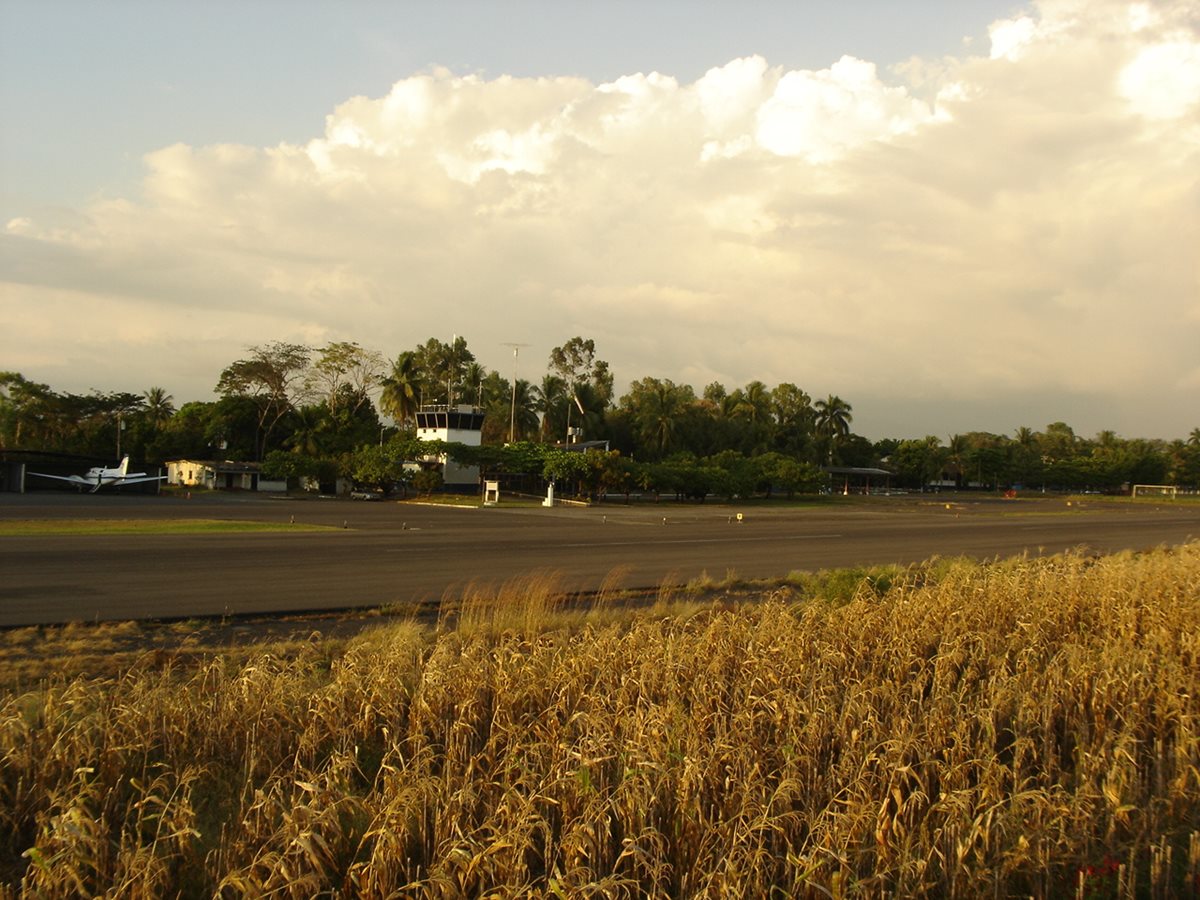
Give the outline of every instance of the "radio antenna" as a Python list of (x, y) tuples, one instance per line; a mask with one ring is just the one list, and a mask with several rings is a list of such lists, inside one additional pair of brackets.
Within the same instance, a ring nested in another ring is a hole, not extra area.
[(502, 345), (513, 349), (514, 362), (511, 401), (509, 443), (513, 443), (515, 439), (515, 410), (516, 396), (517, 366), (520, 348), (531, 346), (527, 343), (509, 342), (504, 342)]

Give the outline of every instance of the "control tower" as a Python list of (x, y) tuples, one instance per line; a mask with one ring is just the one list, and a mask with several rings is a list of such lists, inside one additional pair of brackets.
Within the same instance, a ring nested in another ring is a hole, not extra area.
[[(416, 414), (418, 439), (424, 441), (435, 441), (455, 442), (474, 447), (481, 446), (484, 411), (467, 403), (454, 406), (438, 405), (423, 405)], [(442, 467), (445, 487), (455, 489), (468, 488), (473, 491), (479, 486), (479, 469), (475, 466), (459, 466), (443, 455), (435, 459)]]

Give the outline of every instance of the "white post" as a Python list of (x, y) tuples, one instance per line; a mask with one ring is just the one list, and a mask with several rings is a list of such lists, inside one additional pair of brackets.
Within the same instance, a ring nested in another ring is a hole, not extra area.
[(515, 439), (515, 410), (517, 374), (517, 364), (519, 352), (519, 347), (513, 346), (514, 360), (514, 371), (512, 385), (512, 389), (510, 419), (510, 429), (509, 442), (512, 443)]

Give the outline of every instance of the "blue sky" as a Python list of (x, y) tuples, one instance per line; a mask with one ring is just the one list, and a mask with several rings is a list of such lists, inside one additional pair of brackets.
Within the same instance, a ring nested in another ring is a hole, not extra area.
[(891, 66), (911, 57), (960, 53), (965, 39), (986, 40), (987, 24), (1016, 8), (1011, 2), (935, 0), (914, 5), (874, 0), (848, 3), (725, 3), (663, 2), (557, 3), (532, 0), (457, 3), (307, 0), (219, 0), (191, 3), (150, 0), (0, 0), (0, 103), (8, 126), (0, 132), (0, 215), (15, 216), (36, 205), (80, 203), (95, 194), (134, 188), (145, 152), (178, 142), (194, 145), (229, 142), (269, 146), (280, 141), (303, 141), (319, 130), (326, 113), (349, 96), (382, 96), (396, 80), (438, 64), (460, 74), (531, 76), (578, 75), (599, 83), (632, 73), (658, 71), (688, 82), (732, 59), (756, 53), (785, 68), (823, 68), (845, 53)]
[(356, 340), (391, 357), (432, 335), (464, 334), (484, 365), (507, 371), (505, 342), (523, 341), (535, 378), (550, 348), (577, 334), (593, 337), (621, 383), (650, 375), (693, 384), (793, 381), (816, 397), (835, 392), (854, 404), (856, 431), (874, 437), (1012, 430), (1064, 419), (1083, 434), (1186, 436), (1200, 411), (1200, 291), (1194, 249), (1200, 242), (1200, 14), (1185, 0), (883, 3), (558, 3), (208, 2), (0, 0), (0, 302), (10, 313), (0, 340), (0, 366), (67, 391), (168, 389), (178, 401), (210, 398), (219, 371), (254, 342)]

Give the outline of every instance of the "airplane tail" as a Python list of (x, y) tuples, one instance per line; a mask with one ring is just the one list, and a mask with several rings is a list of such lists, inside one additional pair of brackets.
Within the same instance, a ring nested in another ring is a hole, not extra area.
[(121, 476), (123, 477), (127, 474), (130, 460), (130, 457), (127, 453), (123, 458), (120, 464), (119, 471)]

